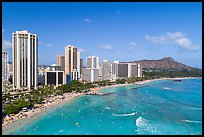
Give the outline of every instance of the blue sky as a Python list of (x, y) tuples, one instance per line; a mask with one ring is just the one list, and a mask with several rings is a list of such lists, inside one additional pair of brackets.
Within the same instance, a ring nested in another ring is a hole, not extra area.
[(19, 30), (27, 30), (38, 35), (39, 39), (39, 44), (38, 48), (39, 52), (39, 64), (44, 64), (48, 65), (56, 63), (58, 54), (64, 55), (65, 46), (70, 44), (79, 48), (81, 52), (81, 58), (83, 58), (85, 64), (85, 58), (90, 55), (99, 56), (100, 63), (104, 59), (111, 61), (117, 60), (120, 61), (130, 61), (146, 59), (160, 59), (167, 56), (171, 56), (177, 61), (195, 67), (202, 68), (202, 3), (194, 3), (190, 2), (184, 3), (177, 3), (141, 2), (116, 2), (107, 3), (103, 2), (71, 2), (63, 3), (43, 2), (37, 3), (30, 2), (24, 3), (20, 2), (14, 3), (3, 3), (2, 5), (2, 49), (9, 52), (9, 60), (12, 61), (11, 48), (12, 32)]

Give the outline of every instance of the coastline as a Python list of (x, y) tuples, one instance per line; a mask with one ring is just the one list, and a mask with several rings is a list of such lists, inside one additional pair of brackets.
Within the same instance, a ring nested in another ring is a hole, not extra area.
[[(77, 97), (84, 95), (86, 95), (83, 93), (64, 93), (66, 94), (62, 95), (66, 97), (62, 100), (56, 100), (52, 103), (48, 105), (49, 104), (46, 104), (46, 108), (41, 109), (35, 109), (31, 111), (25, 113), (28, 115), (26, 118), (25, 118), (18, 120), (14, 122), (8, 123), (3, 123), (2, 126), (2, 135), (6, 135), (18, 129), (22, 126), (31, 122), (37, 118), (37, 119), (48, 113), (50, 110), (55, 108), (59, 106), (64, 104), (65, 103), (69, 102)], [(91, 88), (90, 90), (96, 92), (100, 92), (99, 90), (105, 89), (109, 88), (114, 87), (128, 86), (137, 84), (140, 85), (149, 83), (154, 81), (163, 80), (171, 80), (186, 79), (199, 78), (203, 78), (201, 77), (179, 77), (177, 78), (163, 78), (147, 80), (137, 82), (128, 84), (121, 84), (111, 85), (100, 87)]]
[(73, 93), (69, 94), (65, 94), (65, 98), (63, 100), (57, 101), (59, 100), (52, 102), (54, 103), (48, 104), (46, 104), (46, 107), (42, 109), (43, 108), (37, 109), (35, 109), (31, 111), (24, 113), (28, 115), (26, 118), (23, 118), (18, 120), (14, 122), (8, 123), (2, 123), (2, 135), (7, 135), (12, 132), (18, 129), (22, 126), (31, 122), (34, 120), (38, 119), (46, 114), (51, 110), (57, 108), (57, 107), (73, 100), (80, 96), (84, 95), (84, 93)]
[(140, 85), (141, 84), (146, 84), (154, 81), (163, 80), (177, 80), (188, 79), (199, 78), (203, 78), (201, 77), (180, 77), (172, 78), (168, 78), (164, 77), (164, 78), (155, 79), (147, 80), (136, 82), (135, 83)]
[(173, 80), (186, 79), (199, 78), (203, 78), (201, 77), (183, 77), (169, 78), (163, 77), (165, 78), (153, 79), (149, 80), (139, 81), (134, 83), (126, 84), (122, 84), (110, 85), (102, 87), (100, 87), (90, 88), (90, 90), (95, 92), (99, 92), (99, 90), (110, 88), (115, 87), (128, 86), (138, 84), (139, 85), (148, 84), (148, 83), (160, 80)]

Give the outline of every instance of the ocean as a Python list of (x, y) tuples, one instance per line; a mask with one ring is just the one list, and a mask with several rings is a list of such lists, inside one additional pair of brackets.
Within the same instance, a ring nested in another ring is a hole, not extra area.
[(39, 119), (35, 120), (28, 124), (21, 127), (17, 130), (9, 134), (26, 135), (103, 135), (135, 135), (139, 134), (146, 135), (202, 135), (202, 78), (193, 78), (191, 79), (182, 79), (182, 81), (164, 80), (155, 81), (147, 84), (141, 87), (137, 85), (126, 86), (122, 87), (116, 87), (100, 90), (102, 92), (106, 93), (113, 92), (113, 94), (103, 95), (105, 96), (95, 95), (87, 95), (79, 97), (72, 101), (53, 109)]

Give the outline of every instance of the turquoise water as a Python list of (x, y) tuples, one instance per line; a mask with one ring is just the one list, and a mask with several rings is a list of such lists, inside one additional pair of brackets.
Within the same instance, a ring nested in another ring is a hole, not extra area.
[(51, 135), (66, 134), (118, 134), (174, 134), (202, 134), (202, 81), (201, 77), (196, 79), (186, 79), (179, 82), (168, 80), (156, 81), (149, 84), (145, 87), (139, 88), (136, 85), (123, 87), (117, 87), (101, 90), (101, 92), (113, 92), (115, 93), (103, 96), (94, 96), (92, 95), (82, 96), (71, 102), (65, 104), (50, 111), (49, 113), (16, 131), (10, 134), (47, 134)]

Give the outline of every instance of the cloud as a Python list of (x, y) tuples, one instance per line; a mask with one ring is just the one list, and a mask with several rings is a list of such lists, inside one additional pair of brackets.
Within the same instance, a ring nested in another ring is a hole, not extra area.
[(131, 42), (129, 45), (133, 46), (137, 44), (135, 42)]
[(37, 43), (41, 46), (44, 46), (50, 48), (52, 47), (52, 44), (49, 43), (47, 44), (40, 41)]
[(48, 44), (45, 46), (49, 47), (52, 47), (52, 44)]
[(11, 42), (7, 40), (2, 40), (2, 49), (4, 50), (8, 50), (6, 49), (12, 48), (12, 42)]
[(166, 43), (166, 39), (167, 40), (165, 36), (164, 35), (158, 36), (152, 36), (146, 35), (146, 40), (150, 41), (156, 44), (162, 44)]
[(87, 18), (86, 18), (83, 20), (87, 23), (93, 22), (92, 21), (92, 20)]
[(84, 49), (80, 48), (78, 48), (80, 53), (84, 53), (86, 51)]
[(134, 51), (134, 47), (131, 46), (127, 48), (127, 50), (130, 54), (131, 53)]
[(101, 45), (100, 48), (106, 50), (112, 50), (112, 47), (109, 45)]
[(184, 34), (181, 32), (176, 32), (170, 33), (172, 32), (168, 32), (165, 34), (163, 34), (159, 36), (151, 36), (147, 35), (145, 36), (146, 40), (154, 43), (155, 44), (163, 44), (172, 43), (178, 46), (179, 48), (188, 50), (192, 51), (196, 51), (200, 49), (200, 47), (195, 45), (193, 45), (192, 41), (190, 39), (186, 38)]

